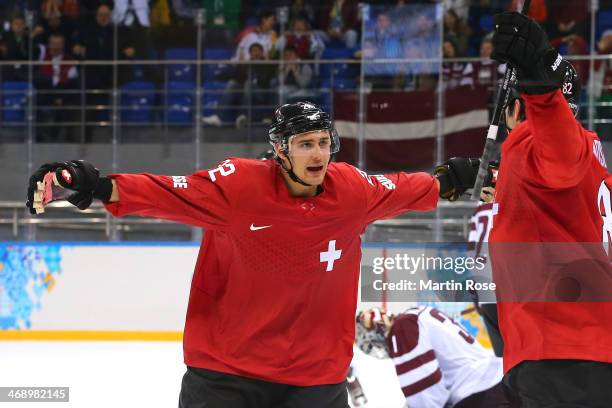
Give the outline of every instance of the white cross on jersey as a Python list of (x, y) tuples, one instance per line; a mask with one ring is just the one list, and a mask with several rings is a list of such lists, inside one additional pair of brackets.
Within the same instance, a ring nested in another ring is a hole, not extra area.
[(333, 270), (334, 261), (340, 259), (342, 250), (336, 250), (335, 248), (336, 240), (330, 240), (328, 246), (328, 251), (320, 253), (320, 262), (327, 262), (327, 266), (326, 271), (328, 272)]

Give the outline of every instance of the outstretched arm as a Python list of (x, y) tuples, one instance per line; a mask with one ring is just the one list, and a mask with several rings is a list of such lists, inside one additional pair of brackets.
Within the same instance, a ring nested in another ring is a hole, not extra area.
[(110, 202), (115, 202), (119, 201), (119, 192), (116, 181), (113, 179), (111, 180), (112, 186), (112, 192), (109, 200), (107, 201)]
[(199, 172), (189, 176), (163, 176), (148, 174), (122, 174), (100, 177), (98, 169), (85, 161), (57, 162), (42, 166), (30, 179), (27, 206), (33, 214), (41, 203), (35, 200), (41, 196), (36, 194), (38, 184), (48, 172), (53, 172), (62, 187), (75, 192), (65, 199), (82, 210), (89, 207), (94, 198), (101, 200), (109, 212), (115, 216), (136, 215), (158, 218), (201, 227), (222, 229), (229, 225), (232, 206), (231, 191), (237, 191), (229, 186), (228, 177), (219, 178), (217, 173), (222, 170), (225, 174), (234, 174), (235, 166), (228, 160), (222, 164), (220, 168)]

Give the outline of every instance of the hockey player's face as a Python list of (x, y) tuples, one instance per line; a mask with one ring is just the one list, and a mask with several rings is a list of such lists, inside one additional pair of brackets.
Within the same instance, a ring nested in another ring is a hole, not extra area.
[(291, 161), (294, 173), (302, 180), (311, 185), (318, 185), (322, 183), (326, 172), (330, 157), (331, 151), (331, 138), (328, 131), (316, 131), (299, 134), (292, 138), (289, 145), (289, 157)]

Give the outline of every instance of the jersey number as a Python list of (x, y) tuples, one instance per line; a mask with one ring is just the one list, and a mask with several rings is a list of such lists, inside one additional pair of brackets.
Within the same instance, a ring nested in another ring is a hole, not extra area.
[(468, 333), (465, 330), (461, 325), (454, 321), (451, 317), (447, 316), (438, 310), (432, 308), (430, 311), (430, 315), (443, 324), (447, 319), (453, 324), (459, 328), (458, 333), (467, 343), (472, 344), (475, 342), (474, 338)]
[(227, 176), (235, 172), (235, 166), (229, 161), (231, 160), (226, 160), (223, 162), (217, 167), (213, 169), (209, 170), (209, 176), (211, 180), (211, 181), (215, 182), (216, 181), (216, 177), (215, 173), (217, 172), (222, 176)]

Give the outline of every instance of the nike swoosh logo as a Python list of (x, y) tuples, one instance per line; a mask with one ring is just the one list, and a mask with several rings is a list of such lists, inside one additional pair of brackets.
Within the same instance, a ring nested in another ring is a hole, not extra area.
[(251, 224), (250, 229), (251, 231), (255, 231), (271, 227), (273, 225), (257, 226), (253, 225), (255, 224)]

